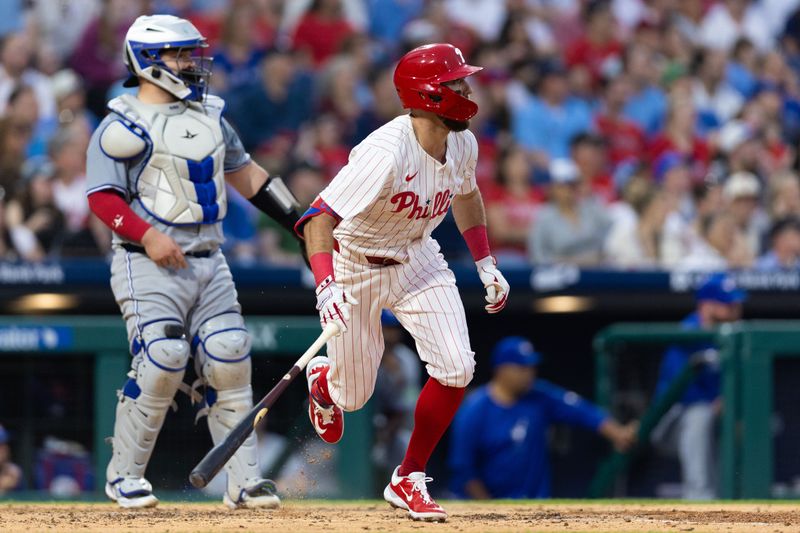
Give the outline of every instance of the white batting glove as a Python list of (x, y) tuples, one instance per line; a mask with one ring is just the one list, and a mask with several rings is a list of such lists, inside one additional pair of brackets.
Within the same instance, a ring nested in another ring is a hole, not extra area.
[(345, 291), (334, 281), (332, 276), (327, 276), (316, 288), (317, 303), (316, 308), (320, 314), (320, 320), (323, 330), (328, 323), (335, 323), (339, 328), (339, 332), (337, 336), (347, 330), (347, 323), (350, 318), (350, 311), (351, 305), (357, 305), (358, 301)]
[(491, 314), (497, 313), (505, 307), (510, 287), (508, 283), (500, 271), (497, 269), (495, 260), (493, 256), (488, 256), (475, 263), (478, 271), (479, 276), (486, 290), (486, 295), (485, 300), (489, 303), (485, 307), (486, 311)]

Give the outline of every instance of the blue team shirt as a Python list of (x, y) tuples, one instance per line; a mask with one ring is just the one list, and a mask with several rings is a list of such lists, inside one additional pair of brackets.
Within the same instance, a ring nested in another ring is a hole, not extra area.
[[(664, 393), (672, 381), (688, 364), (692, 354), (716, 347), (710, 343), (687, 346), (673, 346), (667, 350), (662, 360), (655, 395), (659, 396)], [(718, 365), (707, 364), (703, 366), (695, 379), (689, 386), (679, 402), (685, 405), (713, 402), (720, 395), (720, 371)], [(701, 325), (698, 313), (692, 313), (682, 323), (683, 329), (700, 329)]]
[(543, 380), (537, 379), (532, 389), (513, 406), (499, 406), (490, 396), (486, 385), (475, 390), (464, 402), (455, 418), (450, 440), (449, 465), (451, 469), (451, 489), (458, 497), (466, 497), (465, 486), (468, 481), (475, 479), (482, 481), (494, 498), (547, 498), (550, 494), (550, 476), (546, 432), (551, 423), (565, 423), (582, 426), (596, 431), (607, 418), (607, 414), (576, 394)]

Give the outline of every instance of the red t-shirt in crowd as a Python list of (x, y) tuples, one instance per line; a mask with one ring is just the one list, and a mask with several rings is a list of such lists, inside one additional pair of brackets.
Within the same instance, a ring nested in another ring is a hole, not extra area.
[(704, 139), (695, 136), (690, 151), (683, 151), (676, 147), (673, 141), (662, 132), (652, 140), (648, 148), (648, 158), (651, 164), (655, 162), (661, 155), (667, 152), (677, 152), (682, 154), (690, 160), (691, 173), (693, 178), (697, 180), (703, 179), (708, 170), (711, 159), (711, 152), (709, 146)]
[(592, 43), (585, 37), (577, 40), (567, 49), (565, 56), (567, 66), (583, 65), (587, 67), (595, 83), (599, 81), (603, 76), (604, 65), (609, 61), (621, 61), (623, 46), (617, 41), (613, 41), (600, 45)]
[(295, 30), (292, 42), (295, 49), (306, 49), (310, 52), (315, 65), (319, 65), (325, 62), (329, 57), (338, 52), (340, 46), (343, 40), (353, 33), (353, 29), (345, 19), (338, 19), (330, 20), (320, 18), (313, 13), (307, 13), (300, 21)]
[(606, 141), (608, 149), (608, 159), (615, 166), (623, 161), (633, 159), (641, 160), (645, 157), (646, 141), (643, 130), (634, 122), (624, 118), (614, 118), (607, 115), (597, 115), (595, 119), (596, 129)]
[[(487, 207), (497, 205), (501, 206), (507, 218), (508, 224), (517, 227), (529, 228), (532, 224), (539, 206), (545, 202), (545, 195), (538, 189), (531, 187), (527, 196), (523, 198), (512, 195), (503, 185), (492, 183), (482, 187), (483, 198)], [(515, 244), (498, 242), (490, 237), (490, 244), (493, 251), (512, 250), (525, 252), (525, 244)]]

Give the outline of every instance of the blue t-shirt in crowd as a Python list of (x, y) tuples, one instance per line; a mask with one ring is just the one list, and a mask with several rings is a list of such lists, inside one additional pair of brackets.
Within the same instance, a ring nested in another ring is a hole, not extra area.
[[(702, 351), (716, 348), (712, 343), (701, 344), (686, 346), (673, 346), (667, 350), (662, 360), (655, 395), (659, 396), (664, 393), (675, 378), (689, 363), (692, 354)], [(713, 402), (720, 395), (720, 371), (718, 365), (706, 364), (699, 372), (696, 378), (689, 386), (680, 401), (684, 405)], [(701, 329), (700, 319), (698, 313), (693, 313), (681, 322), (684, 329)]]
[(532, 97), (512, 115), (513, 137), (525, 148), (544, 152), (552, 159), (570, 157), (570, 142), (574, 137), (591, 129), (592, 123), (591, 109), (587, 103), (576, 98), (568, 98), (559, 106), (552, 106), (537, 97)]
[(624, 112), (625, 117), (631, 120), (641, 127), (648, 136), (654, 136), (660, 131), (664, 124), (668, 106), (668, 102), (665, 93), (659, 88), (655, 86), (648, 86), (632, 96), (629, 100), (625, 107)]
[(583, 426), (596, 432), (608, 415), (575, 393), (538, 378), (531, 390), (512, 406), (500, 406), (489, 396), (488, 385), (482, 386), (469, 395), (456, 415), (450, 438), (449, 466), (451, 470), (451, 490), (459, 497), (466, 497), (465, 486), (468, 481), (480, 479), (494, 498), (546, 498), (550, 496), (550, 476), (546, 432), (551, 423), (565, 423)]

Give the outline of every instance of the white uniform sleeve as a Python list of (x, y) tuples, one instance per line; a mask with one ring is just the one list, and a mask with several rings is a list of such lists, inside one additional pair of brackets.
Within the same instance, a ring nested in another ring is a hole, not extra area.
[(328, 186), (320, 193), (320, 197), (330, 206), (337, 215), (343, 219), (350, 219), (362, 212), (378, 198), (386, 183), (395, 173), (395, 159), (393, 154), (385, 149), (374, 145), (362, 143), (351, 150), (348, 163), (334, 178)]
[(468, 194), (477, 189), (476, 177), (475, 175), (477, 163), (478, 151), (478, 146), (476, 138), (471, 132), (467, 130), (464, 135), (464, 139), (467, 145), (465, 151), (466, 163), (464, 164), (463, 177), (463, 181), (459, 190), (459, 194), (464, 195)]

